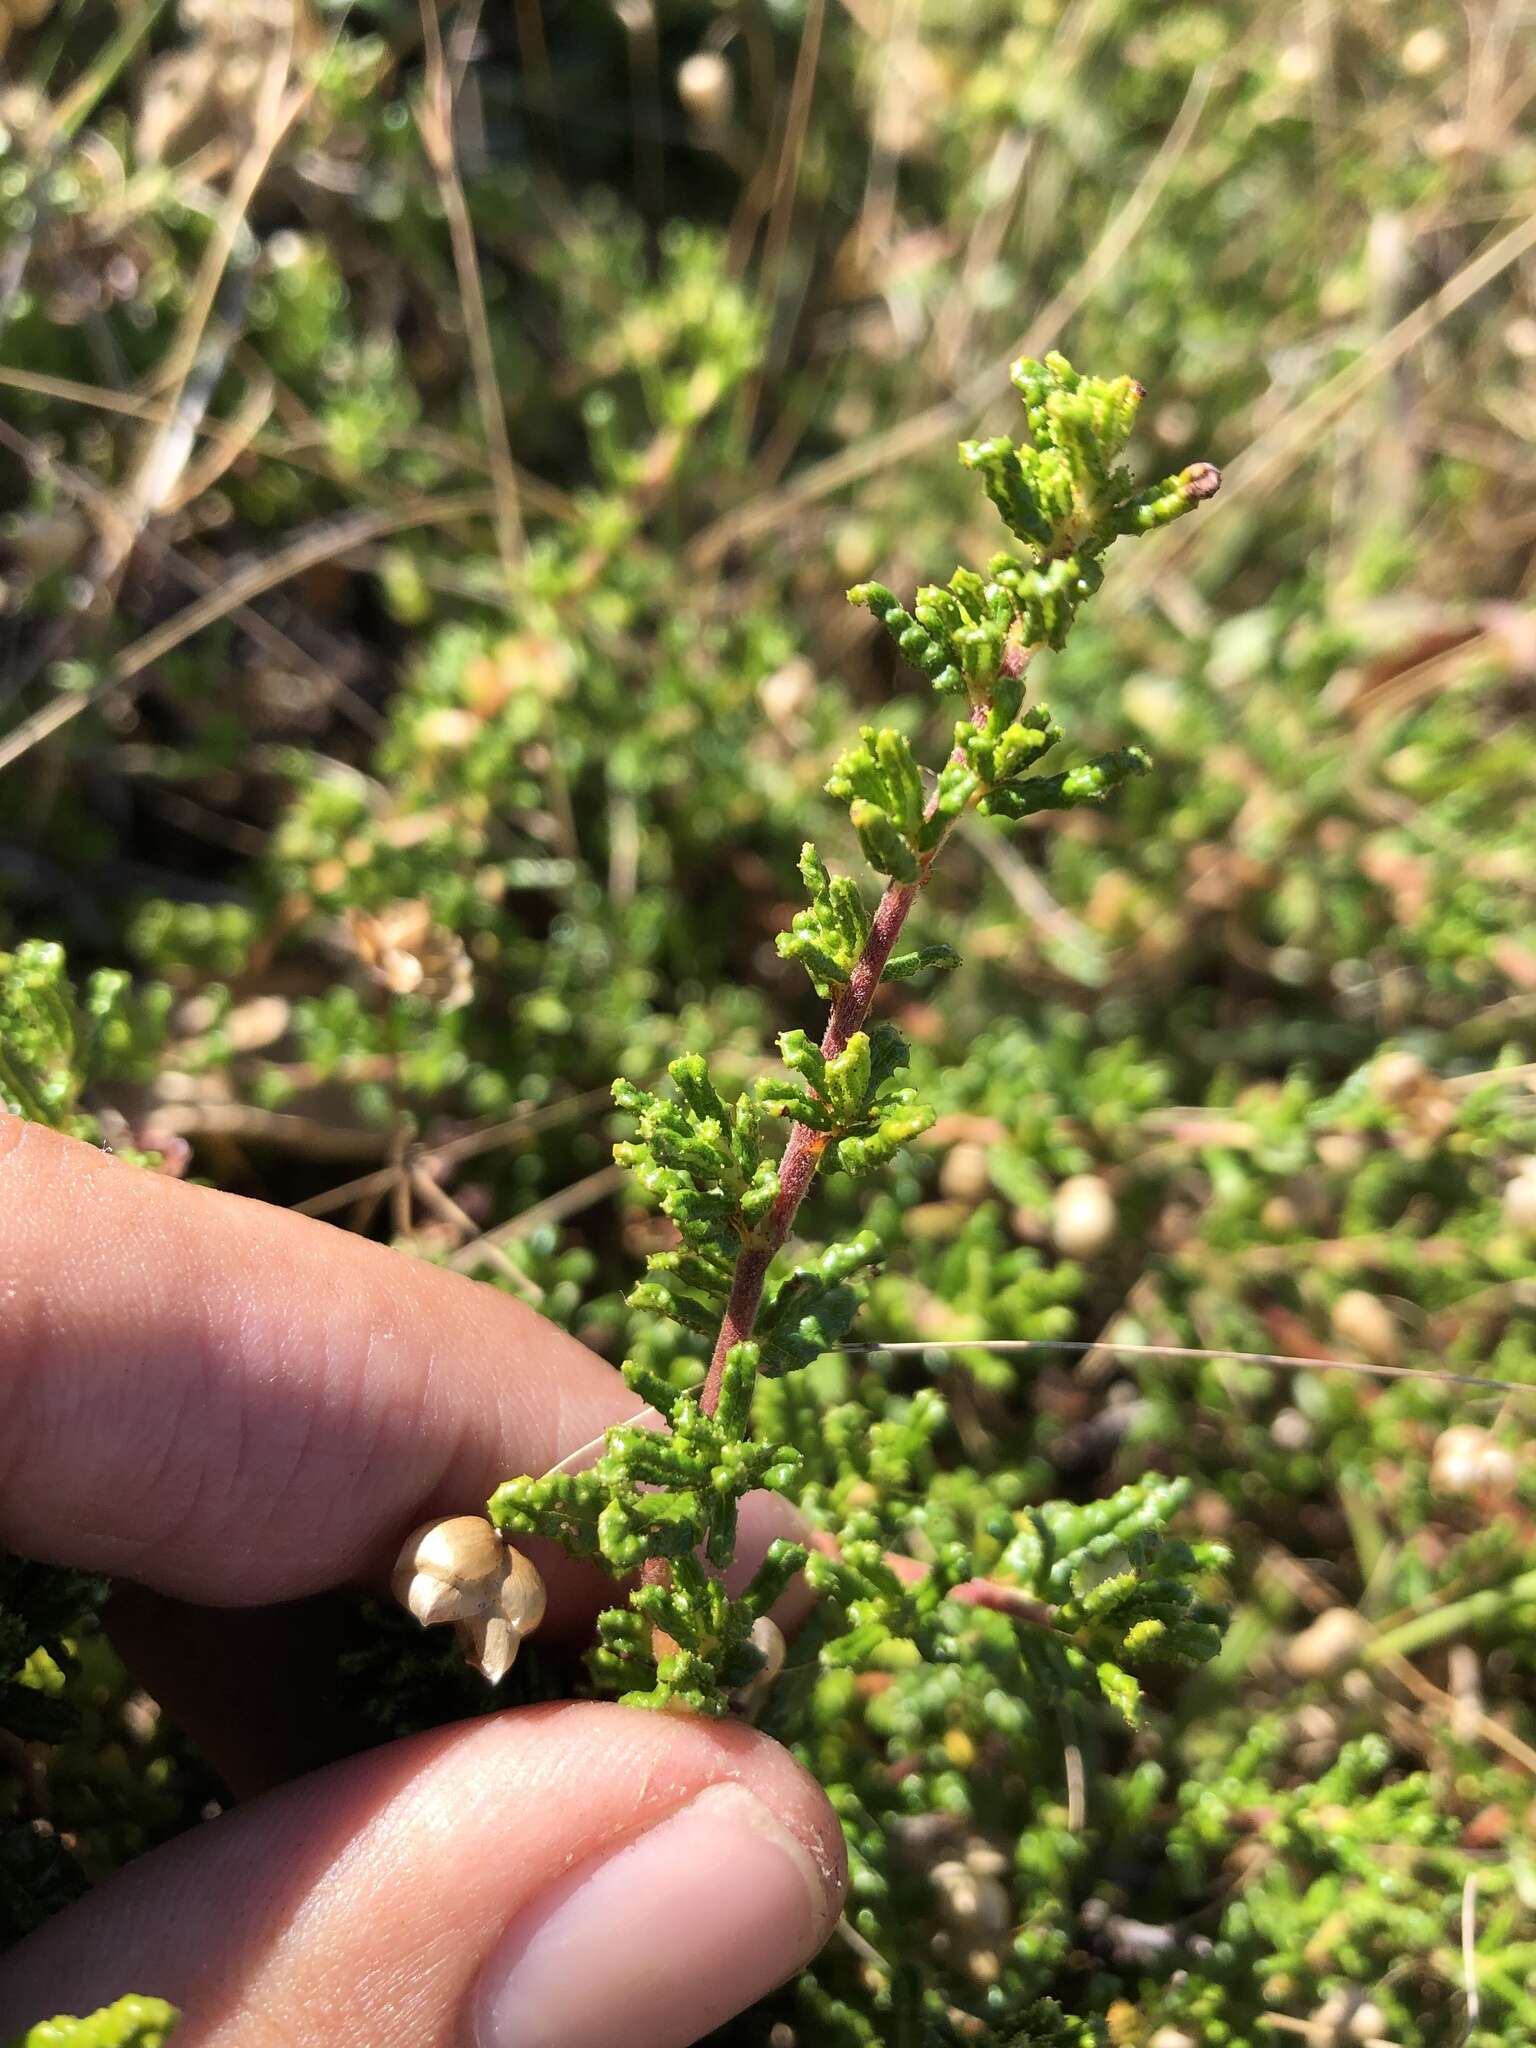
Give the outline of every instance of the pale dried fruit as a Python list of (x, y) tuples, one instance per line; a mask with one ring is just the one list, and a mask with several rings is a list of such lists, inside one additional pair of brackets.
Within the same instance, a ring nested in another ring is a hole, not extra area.
[(473, 711), (460, 706), (441, 706), (427, 712), (416, 725), (416, 739), (427, 753), (451, 754), (465, 752), (484, 730), (484, 723)]
[(1536, 1235), (1536, 1166), (1527, 1160), (1503, 1191), (1502, 1210), (1506, 1224), (1523, 1234)]
[(939, 1176), (939, 1187), (945, 1198), (974, 1205), (985, 1197), (991, 1187), (987, 1147), (973, 1142), (963, 1141), (951, 1147), (944, 1159)]
[(1517, 1475), (1515, 1459), (1488, 1430), (1474, 1425), (1456, 1425), (1442, 1432), (1436, 1441), (1431, 1455), (1430, 1482), (1432, 1490), (1441, 1496), (1469, 1494), (1482, 1491), (1499, 1492), (1511, 1489)]
[(1299, 1410), (1289, 1407), (1280, 1410), (1272, 1420), (1270, 1427), (1271, 1438), (1277, 1448), (1291, 1453), (1308, 1449), (1315, 1440), (1315, 1430), (1310, 1420)]
[(1336, 1607), (1324, 1611), (1288, 1644), (1284, 1657), (1285, 1667), (1292, 1677), (1303, 1680), (1331, 1677), (1355, 1662), (1370, 1635), (1370, 1625), (1355, 1608)]
[(1345, 2044), (1367, 2042), (1385, 2035), (1387, 2023), (1381, 2008), (1354, 1990), (1337, 1989), (1331, 1992), (1310, 2017), (1307, 2028), (1318, 2048), (1345, 2048)]
[(705, 49), (697, 51), (681, 62), (676, 75), (676, 86), (679, 99), (691, 119), (705, 130), (719, 130), (729, 121), (733, 107), (734, 83), (729, 64), (719, 52)]
[(423, 1626), (451, 1623), (469, 1664), (492, 1684), (499, 1683), (515, 1662), (522, 1639), (537, 1628), (545, 1613), (545, 1583), (529, 1559), (510, 1545), (484, 1517), (467, 1515), (435, 1519), (415, 1530), (402, 1547), (391, 1581), (395, 1598)]
[(1092, 1257), (1103, 1251), (1114, 1238), (1118, 1220), (1116, 1204), (1107, 1183), (1096, 1175), (1085, 1174), (1069, 1177), (1057, 1188), (1052, 1209), (1052, 1232), (1056, 1245), (1067, 1256), (1077, 1258)]
[(752, 1708), (772, 1686), (783, 1669), (787, 1653), (786, 1639), (778, 1626), (769, 1616), (762, 1615), (753, 1622), (748, 1638), (763, 1658), (762, 1668), (732, 1694), (732, 1703), (739, 1711)]
[(1372, 1364), (1394, 1365), (1400, 1361), (1401, 1341), (1399, 1328), (1392, 1314), (1377, 1297), (1361, 1289), (1351, 1289), (1342, 1294), (1334, 1304), (1331, 1319), (1335, 1335), (1358, 1351)]
[(1415, 76), (1426, 75), (1442, 67), (1451, 51), (1447, 37), (1438, 28), (1426, 27), (1413, 32), (1403, 44), (1400, 53), (1400, 62), (1404, 71)]
[(1418, 1055), (1407, 1051), (1399, 1050), (1385, 1053), (1374, 1062), (1373, 1075), (1376, 1091), (1386, 1101), (1399, 1104), (1408, 1101), (1428, 1080), (1428, 1069), (1424, 1060)]
[(1012, 1907), (1008, 1892), (996, 1877), (978, 1874), (967, 1861), (952, 1859), (935, 1864), (929, 1876), (939, 1895), (941, 1912), (953, 1930), (978, 1944), (1002, 1937), (1012, 1922)]
[(815, 698), (815, 672), (810, 662), (801, 657), (795, 657), (758, 683), (758, 700), (768, 721), (780, 732), (793, 732), (801, 726)]
[(1316, 1140), (1316, 1150), (1319, 1160), (1329, 1171), (1344, 1174), (1355, 1172), (1364, 1164), (1369, 1149), (1363, 1137), (1354, 1132), (1332, 1132), (1323, 1134)]
[(471, 1000), (473, 992), (472, 970), (466, 950), (459, 935), (433, 921), (428, 905), (416, 899), (391, 903), (375, 914), (356, 909), (348, 912), (348, 929), (354, 951), (375, 982), (393, 995), (418, 994), (446, 1012), (461, 1008)]
[(223, 1034), (232, 1052), (247, 1053), (264, 1050), (282, 1038), (290, 1023), (292, 1007), (286, 998), (272, 994), (256, 996), (231, 1008), (223, 1019)]

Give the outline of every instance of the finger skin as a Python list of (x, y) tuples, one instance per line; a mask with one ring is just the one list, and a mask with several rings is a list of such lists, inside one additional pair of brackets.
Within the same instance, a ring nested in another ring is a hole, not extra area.
[[(822, 1793), (786, 1752), (752, 1729), (585, 1703), (525, 1710), (432, 1733), (334, 1766), (208, 1824), (149, 1856), (52, 1922), (0, 1964), (0, 2040), (54, 2010), (89, 2010), (131, 1987), (171, 1999), (185, 2013), (176, 2048), (467, 2048), (468, 2014), (481, 1968), (518, 1916), (537, 1909), (582, 1870), (683, 1808), (705, 1787), (728, 1782), (746, 1787), (805, 1851), (810, 1887), (804, 1961), (833, 1927), (846, 1883), (842, 1835)], [(613, 2040), (625, 2039), (625, 2012), (614, 2012)], [(750, 1929), (739, 1967), (751, 1971)], [(766, 1987), (748, 1980), (741, 2004)]]
[[(499, 1292), (310, 1219), (131, 1168), (49, 1130), (0, 1115), (0, 1545), (129, 1577), (185, 1599), (236, 1606), (298, 1597), (346, 1581), (383, 1579), (402, 1536), (429, 1514), (474, 1508), (508, 1475), (542, 1471), (638, 1406), (617, 1372), (564, 1332)], [(584, 1576), (550, 1561), (552, 1606)]]

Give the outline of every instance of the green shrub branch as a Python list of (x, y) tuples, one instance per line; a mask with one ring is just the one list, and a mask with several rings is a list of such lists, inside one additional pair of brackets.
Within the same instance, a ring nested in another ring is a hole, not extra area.
[[(637, 1425), (614, 1431), (591, 1471), (510, 1480), (490, 1501), (491, 1518), (511, 1533), (541, 1533), (642, 1582), (630, 1605), (603, 1616), (595, 1668), (633, 1701), (719, 1714), (764, 1665), (763, 1619), (805, 1553), (779, 1542), (743, 1597), (731, 1601), (709, 1571), (733, 1561), (739, 1501), (756, 1486), (791, 1491), (802, 1461), (796, 1446), (753, 1429), (758, 1378), (801, 1370), (847, 1337), (880, 1242), (866, 1230), (783, 1272), (776, 1268), (819, 1171), (829, 1162), (850, 1175), (869, 1174), (930, 1126), (934, 1113), (902, 1079), (909, 1055), (897, 1030), (870, 1017), (881, 985), (956, 964), (948, 946), (896, 951), (933, 868), (960, 820), (971, 813), (1011, 820), (1099, 802), (1149, 763), (1132, 747), (1053, 773), (1040, 765), (1065, 736), (1044, 704), (1026, 699), (1031, 662), (1044, 647), (1061, 647), (1081, 606), (1103, 582), (1103, 557), (1116, 538), (1160, 528), (1212, 495), (1219, 478), (1200, 463), (1143, 490), (1120, 461), (1144, 393), (1133, 380), (1084, 377), (1057, 355), (1013, 367), (1029, 438), (965, 443), (960, 450), (1023, 548), (919, 591), (910, 611), (880, 583), (851, 589), (939, 693), (963, 700), (946, 760), (929, 774), (897, 728), (867, 726), (836, 762), (826, 788), (845, 804), (861, 855), (883, 884), (873, 911), (852, 879), (833, 876), (809, 843), (799, 865), (810, 899), (777, 942), (830, 1005), (819, 1043), (794, 1030), (778, 1040), (787, 1079), (761, 1078), (728, 1104), (696, 1054), (671, 1062), (669, 1097), (620, 1080), (613, 1094), (638, 1128), (615, 1152), (677, 1229), (678, 1245), (653, 1255), (630, 1306), (668, 1316), (710, 1344), (702, 1385), (683, 1393), (631, 1362), (626, 1373), (668, 1424), (663, 1437)], [(1216, 1633), (1186, 1581), (1211, 1561), (1175, 1547), (1137, 1548), (1177, 1504), (1163, 1488), (1116, 1496), (1104, 1530), (1069, 1546), (1050, 1583), (1057, 1604), (1024, 1609), (1089, 1655), (1102, 1693), (1130, 1716), (1139, 1688), (1120, 1660), (1141, 1654), (1210, 1655)], [(916, 1591), (856, 1539), (837, 1563), (811, 1561), (813, 1583), (852, 1623), (850, 1640), (863, 1642), (871, 1626), (899, 1634), (965, 1583), (937, 1571)], [(790, 1126), (777, 1159), (765, 1141), (773, 1119)], [(1108, 1549), (1123, 1565), (1099, 1580), (1093, 1561)]]

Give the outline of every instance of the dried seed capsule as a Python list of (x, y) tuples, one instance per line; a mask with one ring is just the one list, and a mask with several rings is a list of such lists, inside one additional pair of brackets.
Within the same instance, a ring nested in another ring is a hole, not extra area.
[(765, 1615), (755, 1620), (750, 1631), (750, 1639), (764, 1659), (763, 1669), (757, 1676), (758, 1683), (770, 1683), (781, 1673), (786, 1657), (787, 1647), (784, 1635), (776, 1623)]
[(732, 1694), (732, 1703), (738, 1711), (750, 1710), (771, 1687), (783, 1669), (787, 1653), (786, 1640), (778, 1625), (765, 1615), (754, 1620), (748, 1639), (763, 1657), (762, 1668)]
[(1373, 1364), (1395, 1365), (1401, 1357), (1401, 1342), (1398, 1326), (1391, 1313), (1377, 1297), (1361, 1289), (1351, 1289), (1341, 1295), (1333, 1306), (1331, 1318), (1333, 1330), (1339, 1338), (1356, 1348)]
[(1106, 1248), (1114, 1237), (1118, 1220), (1115, 1202), (1107, 1183), (1096, 1175), (1084, 1174), (1070, 1177), (1057, 1188), (1052, 1209), (1052, 1234), (1059, 1249), (1069, 1257), (1082, 1258), (1095, 1256)]
[(1428, 1069), (1423, 1059), (1415, 1053), (1400, 1050), (1386, 1053), (1377, 1059), (1372, 1070), (1376, 1093), (1389, 1103), (1402, 1104), (1409, 1100), (1423, 1085), (1428, 1078)]
[(974, 1206), (986, 1197), (990, 1188), (990, 1170), (987, 1147), (977, 1143), (963, 1140), (951, 1147), (944, 1159), (939, 1176), (939, 1187), (945, 1198)]
[(527, 1557), (509, 1545), (483, 1516), (458, 1516), (437, 1519), (416, 1529), (403, 1545), (391, 1580), (395, 1598), (424, 1626), (451, 1622), (468, 1662), (494, 1685), (513, 1667), (523, 1637), (537, 1629), (545, 1611), (545, 1588), (540, 1574)]
[(1370, 1625), (1355, 1608), (1335, 1607), (1324, 1611), (1286, 1647), (1284, 1662), (1289, 1674), (1298, 1680), (1331, 1677), (1355, 1662), (1370, 1635)]
[(505, 1567), (506, 1547), (492, 1525), (483, 1517), (466, 1515), (433, 1520), (414, 1531), (401, 1549), (391, 1584), (396, 1598), (423, 1627), (467, 1618), (496, 1596)]
[(1270, 1426), (1271, 1438), (1277, 1448), (1291, 1453), (1309, 1448), (1315, 1440), (1315, 1430), (1310, 1420), (1296, 1408), (1287, 1407), (1280, 1410), (1273, 1419)]
[(676, 87), (679, 99), (692, 120), (705, 130), (720, 130), (730, 120), (734, 95), (734, 84), (729, 64), (718, 52), (706, 49), (695, 52), (681, 62), (676, 75)]
[(941, 1914), (955, 1932), (978, 1946), (1000, 1938), (1011, 1924), (1012, 1910), (1009, 1892), (996, 1877), (978, 1874), (965, 1862), (953, 1858), (935, 1865), (929, 1876), (939, 1896)]
[(815, 672), (810, 662), (801, 657), (795, 657), (765, 678), (758, 686), (758, 700), (769, 723), (781, 732), (797, 727), (811, 708), (815, 695)]
[(1493, 1492), (1508, 1491), (1513, 1485), (1518, 1472), (1512, 1454), (1498, 1443), (1490, 1431), (1471, 1424), (1451, 1426), (1437, 1437), (1431, 1456), (1430, 1488), (1441, 1496), (1472, 1493), (1484, 1489)]
[(1330, 1171), (1345, 1175), (1357, 1171), (1365, 1161), (1369, 1149), (1365, 1140), (1356, 1132), (1331, 1132), (1322, 1134), (1316, 1141), (1316, 1149), (1319, 1160)]
[(1523, 1162), (1520, 1168), (1504, 1189), (1502, 1203), (1504, 1220), (1513, 1229), (1525, 1235), (1536, 1235), (1536, 1164), (1528, 1160)]

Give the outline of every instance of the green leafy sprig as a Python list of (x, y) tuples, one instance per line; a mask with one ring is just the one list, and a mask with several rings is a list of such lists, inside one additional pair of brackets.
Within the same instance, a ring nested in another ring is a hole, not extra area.
[[(902, 1080), (907, 1048), (890, 1024), (868, 1022), (879, 986), (956, 964), (947, 945), (897, 951), (908, 917), (957, 821), (969, 812), (1011, 820), (1099, 801), (1150, 764), (1134, 747), (1051, 773), (1040, 765), (1064, 737), (1045, 704), (1027, 702), (1028, 668), (1039, 649), (1059, 646), (1103, 576), (1102, 556), (1117, 537), (1153, 531), (1212, 495), (1220, 478), (1203, 463), (1141, 490), (1120, 463), (1143, 393), (1134, 380), (1084, 377), (1055, 355), (1014, 365), (1030, 439), (963, 443), (960, 460), (977, 473), (1023, 549), (919, 591), (910, 612), (886, 586), (865, 582), (848, 593), (890, 632), (904, 658), (968, 705), (937, 774), (926, 774), (902, 731), (869, 725), (835, 763), (827, 790), (845, 803), (862, 855), (885, 885), (872, 910), (852, 878), (833, 877), (812, 845), (799, 864), (810, 899), (777, 942), (831, 1007), (820, 1043), (795, 1030), (778, 1041), (787, 1078), (759, 1079), (727, 1102), (697, 1054), (670, 1063), (670, 1097), (619, 1080), (614, 1098), (638, 1128), (615, 1152), (677, 1229), (678, 1245), (653, 1255), (630, 1305), (668, 1316), (712, 1345), (702, 1387), (684, 1394), (632, 1363), (626, 1375), (667, 1425), (666, 1435), (633, 1424), (614, 1431), (590, 1471), (513, 1479), (492, 1497), (490, 1516), (505, 1531), (544, 1535), (643, 1583), (629, 1605), (603, 1616), (595, 1672), (636, 1702), (721, 1714), (767, 1655), (759, 1623), (804, 1557), (797, 1545), (776, 1545), (749, 1588), (732, 1600), (713, 1573), (733, 1560), (739, 1502), (753, 1487), (792, 1491), (800, 1460), (793, 1445), (753, 1434), (757, 1379), (802, 1368), (846, 1337), (879, 1246), (867, 1232), (779, 1272), (775, 1267), (822, 1163), (859, 1175), (881, 1165), (932, 1123), (933, 1113)], [(1049, 1624), (1095, 1659), (1102, 1689), (1124, 1713), (1134, 1712), (1135, 1684), (1120, 1658), (1209, 1655), (1215, 1623), (1188, 1591), (1195, 1555), (1152, 1536), (1168, 1503), (1116, 1499), (1076, 1538), (1040, 1518), (1009, 1563), (1021, 1586), (1045, 1569), (1059, 1617)], [(812, 1560), (816, 1586), (862, 1628), (883, 1627), (913, 1595), (851, 1532), (840, 1561)], [(767, 1144), (772, 1119), (791, 1126), (781, 1153)], [(924, 1597), (932, 1603), (950, 1589), (940, 1573)]]
[(86, 2017), (60, 2016), (37, 2023), (12, 2044), (12, 2048), (163, 2048), (174, 2030), (177, 2013), (162, 2000), (130, 1995)]

